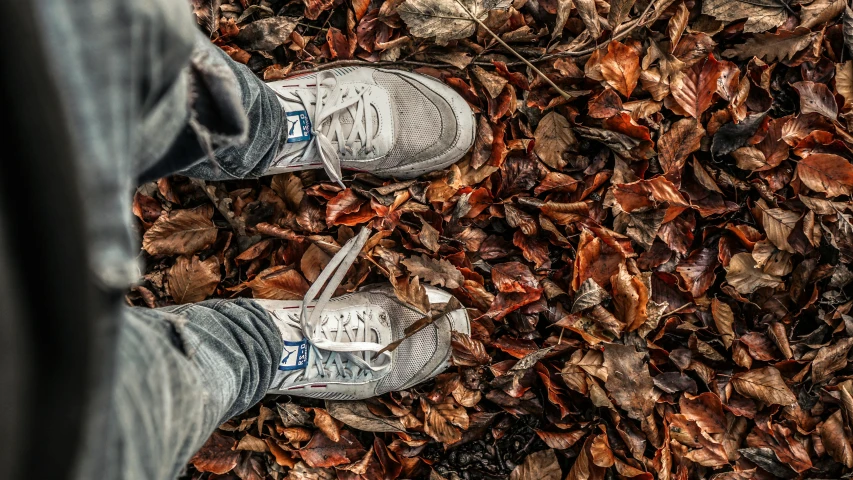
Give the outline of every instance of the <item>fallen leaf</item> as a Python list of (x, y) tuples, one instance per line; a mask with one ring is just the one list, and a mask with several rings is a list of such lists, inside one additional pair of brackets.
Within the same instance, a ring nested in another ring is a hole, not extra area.
[(730, 306), (716, 298), (714, 298), (711, 304), (712, 310), (712, 314), (717, 330), (720, 334), (723, 342), (726, 348), (730, 348), (734, 337), (733, 325), (734, 321), (734, 315)]
[(837, 92), (843, 97), (844, 101), (843, 108), (850, 107), (853, 103), (853, 61), (848, 61), (836, 64), (835, 84)]
[(831, 120), (835, 120), (838, 114), (838, 107), (834, 97), (825, 84), (808, 81), (802, 81), (791, 84), (798, 92), (800, 96), (800, 110), (801, 114), (818, 113)]
[(234, 450), (237, 444), (237, 440), (225, 436), (215, 431), (200, 449), (189, 461), (198, 470), (202, 472), (209, 472), (221, 475), (231, 471), (237, 464), (240, 458), (240, 452)]
[(666, 133), (662, 134), (658, 142), (658, 158), (665, 173), (673, 173), (680, 172), (683, 168), (689, 155), (699, 149), (700, 143), (706, 132), (702, 127), (701, 124), (694, 119), (683, 119), (674, 123)]
[(315, 243), (312, 243), (305, 252), (300, 260), (300, 269), (308, 281), (313, 283), (332, 258)]
[(847, 433), (841, 410), (836, 410), (819, 428), (821, 440), (824, 446), (833, 459), (849, 468), (853, 468), (853, 447)]
[(515, 467), (509, 476), (510, 480), (561, 480), (562, 474), (557, 458), (553, 450), (543, 450), (526, 456), (523, 463)]
[(648, 371), (648, 367), (643, 353), (637, 352), (633, 346), (613, 344), (606, 344), (604, 350), (604, 367), (608, 373), (605, 387), (616, 404), (628, 412), (629, 416), (637, 420), (644, 420), (651, 414), (655, 402), (653, 381)]
[(407, 25), (412, 34), (421, 38), (435, 38), (435, 42), (439, 45), (444, 45), (451, 40), (467, 37), (474, 33), (477, 25), (472, 17), (482, 21), (487, 17), (490, 10), (507, 7), (508, 3), (503, 0), (455, 0), (451, 1), (435, 0), (406, 0), (398, 6), (396, 11)]
[(424, 427), (424, 432), (435, 440), (449, 445), (457, 442), (462, 439), (462, 434), (461, 430), (467, 429), (469, 420), (464, 408), (454, 405), (452, 400), (443, 403), (435, 404), (424, 401), (420, 403), (425, 416)]
[(329, 414), (334, 418), (353, 428), (364, 431), (375, 432), (401, 432), (405, 430), (399, 419), (395, 418), (384, 418), (377, 416), (371, 412), (367, 405), (362, 401), (326, 401), (326, 408)]
[(151, 255), (191, 255), (207, 248), (215, 242), (218, 230), (211, 219), (214, 210), (208, 206), (204, 206), (189, 210), (175, 210), (158, 218), (152, 226), (144, 234), (142, 244), (143, 249)]
[(832, 345), (821, 348), (812, 362), (812, 382), (816, 384), (821, 383), (830, 377), (835, 372), (847, 366), (847, 355), (851, 347), (853, 347), (853, 338), (847, 337), (840, 340)]
[(673, 97), (686, 113), (695, 118), (699, 118), (712, 104), (717, 90), (717, 84), (721, 74), (720, 63), (711, 55), (703, 62), (699, 62), (689, 69), (676, 76), (672, 83), (671, 92)]
[(473, 339), (469, 336), (458, 332), (453, 331), (451, 334), (453, 364), (459, 366), (467, 366), (471, 367), (483, 365), (487, 365), (491, 360), (491, 358), (486, 351), (484, 345), (479, 340)]
[(845, 10), (846, 2), (842, 0), (816, 0), (802, 7), (799, 15), (800, 19), (800, 27), (811, 28), (829, 21), (835, 18)]
[(316, 468), (327, 468), (347, 464), (360, 458), (366, 453), (364, 449), (352, 433), (347, 430), (341, 430), (341, 439), (337, 442), (331, 440), (322, 431), (316, 431), (307, 445), (306, 445), (298, 451), (305, 463), (310, 466)]
[(536, 434), (551, 448), (559, 450), (565, 450), (569, 448), (589, 433), (581, 429), (569, 432), (555, 432), (536, 430)]
[(192, 303), (202, 301), (213, 293), (220, 281), (220, 265), (216, 256), (209, 257), (202, 262), (197, 255), (190, 258), (181, 255), (169, 270), (168, 283), (169, 293), (177, 304)]
[(790, 405), (797, 402), (796, 397), (790, 389), (785, 383), (780, 373), (776, 368), (768, 366), (763, 368), (735, 374), (731, 379), (731, 383), (738, 392), (743, 395), (769, 404), (786, 405)]
[(291, 267), (283, 266), (271, 267), (259, 273), (248, 285), (251, 289), (254, 297), (261, 299), (286, 300), (301, 300), (309, 287), (308, 283), (305, 280), (296, 270)]
[(266, 18), (260, 19), (242, 27), (235, 40), (243, 49), (251, 51), (265, 51), (272, 50), (283, 44), (289, 40), (290, 36), (297, 24), (298, 19), (290, 17), (278, 16), (273, 16)]
[(451, 264), (447, 260), (441, 259), (436, 260), (424, 255), (417, 257), (412, 257), (402, 261), (402, 264), (405, 265), (411, 276), (417, 276), (434, 285), (452, 289), (460, 288), (465, 279), (460, 272)]
[(797, 173), (800, 179), (806, 186), (815, 191), (826, 193), (829, 198), (853, 193), (853, 165), (847, 160), (839, 156), (831, 154), (815, 154), (802, 159), (797, 165)]
[(634, 6), (635, 0), (614, 0), (610, 2), (610, 9), (607, 18), (611, 30), (618, 31), (618, 29), (629, 15), (632, 8)]
[(742, 19), (747, 19), (744, 28), (744, 33), (750, 33), (763, 32), (784, 24), (788, 17), (787, 11), (782, 5), (771, 1), (755, 3), (744, 0), (711, 0), (702, 3), (702, 13), (713, 17), (724, 22), (731, 22)]
[(338, 443), (341, 438), (341, 431), (339, 426), (330, 414), (326, 410), (319, 408), (313, 408), (314, 415), (314, 425), (318, 428), (333, 442)]
[(676, 270), (684, 280), (690, 292), (696, 298), (701, 297), (715, 281), (716, 276), (714, 272), (716, 268), (719, 264), (717, 258), (717, 252), (709, 249), (700, 249), (694, 251), (677, 266)]
[[(798, 28), (793, 31), (779, 29), (775, 34), (764, 33), (753, 36), (745, 42), (723, 52), (723, 57), (735, 57), (741, 61), (753, 57), (757, 57), (767, 62), (792, 60), (798, 53), (810, 47), (817, 48), (816, 42), (820, 40), (821, 32), (813, 32), (803, 28)], [(729, 2), (725, 0), (713, 0), (718, 3), (733, 5), (740, 4), (740, 0)], [(784, 10), (780, 6), (779, 10), (784, 14)]]
[[(637, 84), (640, 73), (640, 66), (639, 57), (635, 50), (617, 41), (611, 41), (608, 45), (607, 53), (601, 60), (601, 71), (602, 75), (609, 85), (617, 91), (621, 93), (626, 97), (630, 97)], [(622, 3), (630, 3), (626, 1)]]
[(343, 225), (354, 226), (365, 223), (376, 216), (375, 212), (372, 210), (366, 200), (356, 195), (352, 189), (344, 189), (328, 202), (326, 209), (326, 224), (331, 225)]
[(613, 286), (613, 302), (615, 309), (615, 316), (623, 324), (626, 331), (634, 331), (646, 322), (648, 318), (648, 303), (650, 296), (649, 285), (643, 279), (641, 275), (630, 275), (623, 263), (618, 272), (610, 279)]
[(546, 164), (551, 167), (557, 169), (561, 169), (568, 163), (564, 156), (577, 145), (577, 141), (566, 118), (555, 112), (551, 112), (540, 120), (534, 135), (535, 141), (534, 151), (539, 158)]
[(726, 281), (740, 293), (745, 294), (751, 293), (759, 288), (766, 287), (775, 287), (782, 283), (781, 277), (765, 273), (760, 269), (750, 253), (738, 253), (732, 257), (727, 268)]
[(572, 308), (572, 313), (576, 313), (585, 310), (601, 303), (608, 296), (607, 292), (591, 278), (587, 278), (582, 284), (575, 297)]

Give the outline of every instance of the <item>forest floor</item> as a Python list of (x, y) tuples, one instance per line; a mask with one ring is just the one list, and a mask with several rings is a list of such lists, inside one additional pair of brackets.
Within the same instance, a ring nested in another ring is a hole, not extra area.
[(283, 174), (256, 180), (203, 183), (176, 176), (141, 186), (133, 199), (147, 267), (143, 280), (128, 295), (129, 303), (154, 307), (221, 297), (300, 299), (339, 246), (364, 226), (375, 234), (342, 285), (341, 293), (378, 281), (447, 288), (470, 310), (473, 334), (453, 337), (453, 367), (430, 383), (362, 402), (328, 402), (274, 396), (220, 427), (189, 465), (186, 478), (294, 479), (509, 478), (516, 480), (849, 478), (853, 468), (853, 369), (847, 361), (853, 341), (851, 289), (853, 249), (853, 139), (849, 126), (853, 116), (853, 12), (840, 0), (465, 0), (339, 0), (194, 2), (199, 27), (232, 57), (267, 80), (337, 65), (372, 64), (435, 76), (464, 96), (479, 115), (474, 149), (453, 167), (405, 183), (350, 173), (343, 190), (320, 170)]

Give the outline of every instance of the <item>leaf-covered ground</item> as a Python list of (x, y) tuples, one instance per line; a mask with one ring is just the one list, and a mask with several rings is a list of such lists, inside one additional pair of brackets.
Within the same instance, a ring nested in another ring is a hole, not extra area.
[(133, 202), (148, 267), (143, 281), (128, 294), (129, 303), (152, 307), (218, 297), (299, 299), (337, 248), (364, 225), (376, 232), (340, 291), (350, 291), (370, 282), (393, 280), (416, 299), (420, 282), (449, 288), (472, 314), (472, 337), (454, 337), (454, 367), (433, 382), (364, 402), (331, 403), (274, 397), (221, 427), (190, 463), (187, 478), (337, 478), (688, 479), (848, 478), (853, 468), (853, 370), (847, 360), (853, 341), (850, 290), (853, 249), (853, 138), (849, 129), (853, 108), (853, 13), (840, 0), (513, 0), (325, 0), (196, 2), (192, 3), (201, 28), (232, 57), (270, 81), (304, 70), (367, 62), (434, 75), (461, 93), (478, 113), (479, 131), (473, 151), (452, 168), (403, 183), (362, 175), (348, 176), (345, 191), (316, 171), (225, 183), (202, 183), (177, 176), (140, 187)]

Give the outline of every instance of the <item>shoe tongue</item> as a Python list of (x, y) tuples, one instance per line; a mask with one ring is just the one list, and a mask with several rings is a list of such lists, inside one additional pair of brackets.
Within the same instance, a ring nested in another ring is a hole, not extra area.
[(308, 366), (308, 339), (303, 339), (300, 341), (291, 341), (285, 340), (284, 343), (282, 357), (278, 369), (282, 371), (303, 370)]
[[(285, 112), (286, 117), (287, 139), (282, 151), (284, 155), (297, 153), (305, 149), (309, 141), (313, 138), (312, 129), (312, 122), (306, 106), (299, 102), (283, 99), (279, 99)], [(348, 138), (355, 125), (355, 120), (347, 109), (338, 113), (343, 139)], [(368, 104), (366, 108), (371, 118), (373, 131), (367, 133), (374, 137), (378, 134), (379, 126), (379, 117), (374, 106)], [(331, 118), (324, 121), (318, 130), (328, 133)]]

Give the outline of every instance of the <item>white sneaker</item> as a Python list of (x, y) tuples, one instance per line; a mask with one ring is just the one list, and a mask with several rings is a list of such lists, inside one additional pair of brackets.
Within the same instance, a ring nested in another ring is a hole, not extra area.
[[(414, 308), (400, 301), (390, 284), (373, 285), (351, 294), (330, 299), (369, 237), (370, 229), (364, 228), (334, 256), (306, 294), (304, 301), (255, 300), (270, 312), (284, 339), (284, 351), (269, 393), (341, 400), (365, 399), (391, 391), (403, 390), (434, 377), (450, 366), (451, 344), (451, 331), (470, 334), (469, 316), (464, 308), (453, 309), (402, 342), (396, 349), (375, 355), (386, 346), (405, 337), (405, 330), (424, 316)], [(452, 297), (448, 292), (427, 286), (427, 294), (435, 309), (445, 311)], [(317, 295), (328, 280), (328, 284), (318, 299)]]
[(342, 184), (341, 168), (368, 172), (381, 177), (414, 178), (425, 173), (445, 168), (462, 158), (474, 143), (476, 125), (473, 112), (465, 100), (448, 86), (430, 77), (403, 71), (364, 67), (346, 67), (297, 76), (267, 84), (277, 94), (286, 113), (287, 125), (287, 142), (267, 173), (271, 174), (323, 167), (333, 180)]

